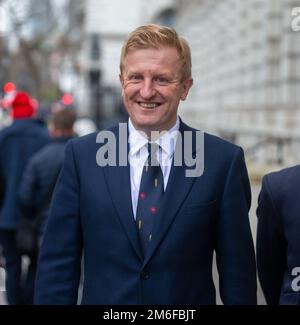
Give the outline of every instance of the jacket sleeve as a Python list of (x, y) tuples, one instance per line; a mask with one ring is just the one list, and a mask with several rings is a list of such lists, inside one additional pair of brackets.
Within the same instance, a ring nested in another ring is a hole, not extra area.
[(5, 191), (5, 181), (3, 173), (1, 169), (1, 165), (0, 168), (0, 208), (4, 199)]
[(250, 226), (248, 213), (251, 203), (251, 193), (247, 170), (242, 149), (238, 148), (233, 158), (227, 175), (227, 179), (224, 187), (219, 216), (217, 224), (216, 243), (216, 257), (219, 276), (220, 295), (224, 304), (256, 304), (257, 300), (256, 293), (257, 284), (256, 283), (256, 267), (253, 241)]
[(66, 145), (66, 149), (64, 163), (54, 191), (50, 208), (50, 214), (43, 238), (38, 265), (35, 293), (35, 304), (77, 304), (77, 298), (81, 267), (82, 245), (81, 227), (79, 211), (79, 178), (76, 167), (72, 141)]
[(268, 176), (263, 177), (262, 187), (258, 201), (257, 215), (258, 219), (257, 234), (257, 256), (258, 272), (259, 278), (267, 303), (273, 305), (279, 303), (281, 288), (282, 283), (286, 266), (286, 242), (283, 235), (280, 220), (278, 207), (276, 209), (271, 189)]
[(22, 212), (22, 216), (26, 218), (33, 218), (35, 215), (35, 199), (38, 193), (35, 192), (36, 186), (36, 179), (35, 181), (36, 175), (34, 162), (31, 158), (25, 168), (21, 181), (19, 188), (19, 194), (18, 198), (20, 207)]

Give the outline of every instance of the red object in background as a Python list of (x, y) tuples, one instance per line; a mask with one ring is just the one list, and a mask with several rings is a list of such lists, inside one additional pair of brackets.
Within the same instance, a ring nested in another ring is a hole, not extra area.
[(74, 100), (73, 101), (73, 96), (70, 94), (67, 93), (63, 95), (61, 99), (62, 103), (67, 106), (73, 104)]
[(16, 89), (15, 84), (11, 82), (9, 82), (5, 84), (3, 90), (4, 88), (4, 92), (6, 93), (10, 93), (15, 91)]
[(16, 94), (11, 104), (12, 109), (11, 113), (13, 118), (15, 119), (20, 118), (28, 118), (32, 117), (35, 112), (35, 110), (32, 104), (32, 100), (28, 94), (29, 93), (23, 92), (25, 91), (21, 91), (17, 93)]
[(0, 102), (0, 107), (4, 109), (9, 109), (11, 105), (11, 99), (5, 98), (3, 98)]
[(37, 111), (39, 106), (39, 102), (34, 98), (31, 98), (30, 101), (31, 106), (33, 107), (35, 113)]

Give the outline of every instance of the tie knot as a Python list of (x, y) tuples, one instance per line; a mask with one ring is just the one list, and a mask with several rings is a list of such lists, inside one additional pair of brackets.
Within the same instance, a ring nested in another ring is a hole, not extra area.
[(152, 142), (148, 142), (148, 165), (153, 166), (159, 166), (159, 163), (157, 159), (157, 152), (159, 149), (159, 145), (156, 143)]

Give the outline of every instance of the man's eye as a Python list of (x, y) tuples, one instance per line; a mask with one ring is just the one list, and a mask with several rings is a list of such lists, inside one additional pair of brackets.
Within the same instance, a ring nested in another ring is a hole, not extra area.
[(140, 75), (133, 75), (129, 77), (129, 80), (135, 81), (139, 81), (143, 79), (142, 78)]
[(161, 85), (166, 85), (168, 83), (168, 79), (167, 79), (163, 77), (159, 77), (155, 79), (158, 84)]

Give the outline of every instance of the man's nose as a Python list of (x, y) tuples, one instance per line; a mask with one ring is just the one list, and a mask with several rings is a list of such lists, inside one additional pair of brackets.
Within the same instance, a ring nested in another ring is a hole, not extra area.
[(144, 80), (144, 81), (140, 90), (140, 94), (144, 99), (148, 99), (152, 98), (155, 94), (155, 86), (152, 81), (153, 80)]

